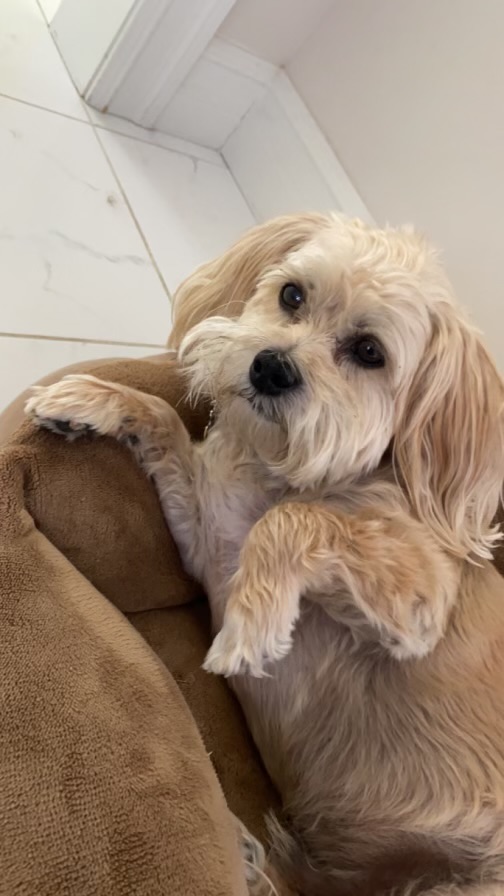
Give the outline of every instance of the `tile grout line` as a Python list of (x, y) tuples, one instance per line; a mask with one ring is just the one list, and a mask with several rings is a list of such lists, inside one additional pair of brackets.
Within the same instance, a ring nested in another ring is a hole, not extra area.
[(91, 124), (88, 118), (80, 118), (60, 111), (55, 109), (51, 109), (20, 97), (13, 96), (2, 91), (0, 91), (0, 98), (5, 99), (11, 102), (16, 102), (31, 108), (37, 109), (62, 118), (88, 126)]
[(49, 27), (50, 23), (48, 18), (47, 17), (45, 10), (40, 1), (41, 0), (35, 0), (36, 6), (38, 7), (39, 11), (47, 26)]
[[(209, 158), (198, 155), (190, 150), (184, 150), (166, 146), (159, 142), (149, 141), (135, 135), (126, 133), (116, 128), (95, 122), (90, 116), (89, 124), (96, 129), (115, 134), (126, 139), (134, 140), (146, 146), (151, 146), (164, 151), (189, 158), (193, 158), (200, 163), (211, 165), (218, 168), (222, 168), (222, 154), (217, 150), (214, 151), (220, 160), (219, 162), (210, 160)], [(193, 145), (197, 148), (197, 144)], [(137, 125), (132, 126), (139, 127)], [(205, 147), (200, 148), (205, 149)]]
[(207, 157), (201, 156), (191, 152), (190, 149), (184, 150), (166, 146), (160, 142), (150, 141), (136, 135), (126, 133), (118, 128), (95, 122), (88, 113), (86, 104), (80, 97), (85, 118), (80, 118), (39, 104), (4, 92), (0, 90), (0, 98), (13, 102), (17, 102), (21, 104), (83, 125), (87, 127), (115, 134), (126, 139), (135, 141), (144, 145), (153, 147), (187, 158), (195, 158), (200, 163), (204, 163), (219, 168), (223, 167), (223, 160), (220, 151), (214, 150), (220, 161), (213, 161)]
[(53, 336), (42, 334), (38, 334), (11, 332), (0, 332), (0, 339), (7, 338), (21, 340), (26, 339), (53, 342), (60, 342), (78, 344), (85, 344), (129, 347), (148, 348), (159, 349), (167, 351), (165, 344), (155, 344), (142, 342), (124, 341), (120, 341), (109, 339), (103, 339), (79, 337), (67, 336)]
[(229, 174), (236, 188), (243, 200), (245, 204), (251, 215), (254, 225), (261, 223), (257, 218), (246, 197), (241, 187), (223, 154), (222, 149), (219, 152), (225, 168)]
[(107, 163), (125, 203), (150, 259), (154, 269), (157, 274), (162, 286), (166, 293), (170, 307), (170, 312), (172, 309), (172, 295), (164, 278), (146, 237), (135, 213), (119, 176), (116, 171), (109, 155), (101, 139), (98, 128), (96, 128), (90, 118), (91, 124), (95, 137)]

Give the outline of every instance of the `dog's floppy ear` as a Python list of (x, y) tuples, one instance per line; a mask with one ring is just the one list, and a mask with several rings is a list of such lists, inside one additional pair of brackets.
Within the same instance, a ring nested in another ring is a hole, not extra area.
[(431, 529), (446, 549), (457, 556), (489, 557), (499, 535), (491, 525), (499, 504), (504, 474), (504, 392), (503, 381), (475, 331), (459, 318), (451, 306), (447, 305), (434, 315), (432, 339), (409, 390), (403, 419), (394, 441), (395, 461), (415, 512)]
[(246, 232), (231, 248), (218, 258), (201, 266), (181, 284), (174, 297), (173, 304), (173, 326), (169, 339), (169, 346), (178, 348), (182, 338), (191, 327), (208, 317), (215, 315), (235, 317), (240, 314), (244, 304), (254, 293), (257, 282), (267, 269), (280, 264), (286, 255), (303, 244), (331, 221), (328, 215), (306, 213), (279, 217)]

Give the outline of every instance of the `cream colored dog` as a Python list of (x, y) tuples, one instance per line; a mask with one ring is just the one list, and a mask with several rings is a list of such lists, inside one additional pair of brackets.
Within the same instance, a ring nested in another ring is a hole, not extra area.
[(26, 408), (38, 424), (76, 435), (87, 428), (127, 441), (156, 483), (163, 508), (188, 570), (205, 585), (217, 635), (206, 660), (206, 669), (230, 677), (268, 771), (284, 797), (285, 829), (273, 822), (273, 863), (300, 893), (344, 896), (391, 892), (496, 896), (504, 893), (504, 583), (489, 561), (498, 535), (492, 524), (499, 502), (504, 469), (503, 383), (476, 334), (456, 308), (450, 287), (430, 247), (410, 230), (377, 230), (333, 216), (306, 215), (281, 219), (255, 229), (220, 259), (200, 269), (181, 289), (175, 304), (174, 340), (190, 375), (192, 393), (215, 400), (215, 423), (204, 442), (194, 445), (175, 411), (159, 399), (89, 377), (75, 376), (36, 391)]

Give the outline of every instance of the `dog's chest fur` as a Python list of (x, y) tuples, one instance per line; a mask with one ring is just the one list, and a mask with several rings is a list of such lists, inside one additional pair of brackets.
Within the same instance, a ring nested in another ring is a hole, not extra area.
[[(363, 707), (354, 704), (356, 688), (367, 695), (377, 659), (371, 645), (357, 652), (355, 642), (347, 627), (329, 617), (321, 608), (306, 601), (296, 630), (293, 649), (288, 656), (269, 670), (272, 677), (258, 680), (247, 675), (233, 678), (230, 682), (244, 708), (252, 732), (272, 776), (283, 791), (290, 774), (289, 763), (303, 776), (303, 764), (313, 756), (298, 754), (298, 747), (307, 740), (302, 732), (309, 728), (316, 738), (333, 739), (337, 755), (342, 716), (356, 711), (359, 716)], [(227, 435), (216, 431), (199, 447), (195, 478), (199, 507), (199, 530), (200, 556), (196, 574), (205, 586), (211, 607), (214, 630), (221, 628), (228, 591), (227, 584), (238, 567), (241, 547), (251, 528), (271, 506), (293, 495), (279, 483), (266, 477), (264, 468)], [(320, 770), (320, 781), (327, 786), (329, 768)], [(335, 757), (325, 750), (326, 760), (334, 773)], [(349, 729), (358, 730), (348, 718)]]
[[(241, 548), (251, 528), (272, 506), (294, 495), (285, 486), (267, 477), (263, 466), (228, 435), (215, 430), (199, 447), (195, 478), (199, 509), (199, 555), (195, 573), (205, 586), (211, 607), (213, 627), (217, 630), (221, 627), (228, 593), (228, 581), (238, 568)], [(271, 677), (259, 680), (246, 676), (235, 677), (231, 682), (245, 706), (256, 739), (261, 743), (266, 735), (258, 727), (268, 728), (271, 719), (280, 738), (283, 726), (290, 731), (291, 726), (307, 722), (313, 708), (322, 707), (329, 697), (325, 691), (325, 681), (333, 679), (336, 667), (358, 665), (360, 678), (368, 663), (361, 654), (356, 660), (355, 642), (346, 627), (332, 619), (320, 608), (306, 601), (296, 630), (293, 649), (287, 657), (271, 669)], [(348, 668), (344, 675), (337, 675), (341, 683), (335, 687), (332, 683), (332, 703), (350, 674)], [(347, 703), (347, 693), (341, 693), (342, 702)]]
[(196, 574), (204, 584), (210, 600), (214, 627), (220, 627), (227, 595), (226, 585), (238, 567), (240, 550), (249, 531), (268, 509), (280, 500), (286, 491), (276, 482), (265, 482), (264, 469), (257, 461), (243, 453), (240, 444), (215, 431), (199, 447), (199, 463), (196, 470), (196, 486), (200, 520), (199, 531), (201, 548)]

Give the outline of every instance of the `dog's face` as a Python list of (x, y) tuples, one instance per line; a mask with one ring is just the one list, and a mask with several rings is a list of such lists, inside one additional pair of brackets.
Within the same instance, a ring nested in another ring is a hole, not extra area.
[[(265, 270), (238, 318), (210, 317), (191, 330), (182, 344), (182, 356), (190, 368), (194, 389), (215, 396), (220, 411), (276, 474), (283, 476), (291, 486), (299, 490), (334, 484), (369, 473), (379, 465), (390, 443), (418, 481), (413, 483), (403, 470), (407, 487), (412, 493), (433, 487), (419, 481), (427, 474), (414, 466), (434, 463), (428, 452), (447, 450), (438, 426), (464, 426), (461, 413), (469, 419), (477, 415), (476, 402), (489, 399), (485, 378), (488, 362), (471, 330), (462, 324), (454, 308), (449, 286), (431, 249), (410, 231), (377, 231), (345, 219), (329, 219), (326, 227), (272, 268)], [(485, 436), (481, 431), (449, 432), (448, 437), (474, 440), (468, 447), (467, 463), (474, 464), (478, 439)], [(467, 364), (473, 366), (473, 384), (466, 382)], [(444, 470), (445, 488), (450, 489), (451, 470)], [(427, 442), (426, 429), (433, 430), (428, 437), (439, 441), (436, 446)], [(502, 394), (502, 382), (494, 388)], [(502, 426), (498, 446), (502, 448)]]
[(185, 341), (194, 378), (209, 383), (221, 409), (227, 408), (261, 452), (273, 442), (277, 449), (272, 460), (293, 486), (300, 488), (317, 486), (322, 480), (335, 482), (376, 468), (396, 429), (403, 407), (405, 394), (430, 337), (431, 329), (423, 279), (427, 255), (414, 237), (398, 236), (394, 238), (337, 219), (331, 228), (286, 257), (281, 265), (265, 273), (238, 320), (208, 319)]

